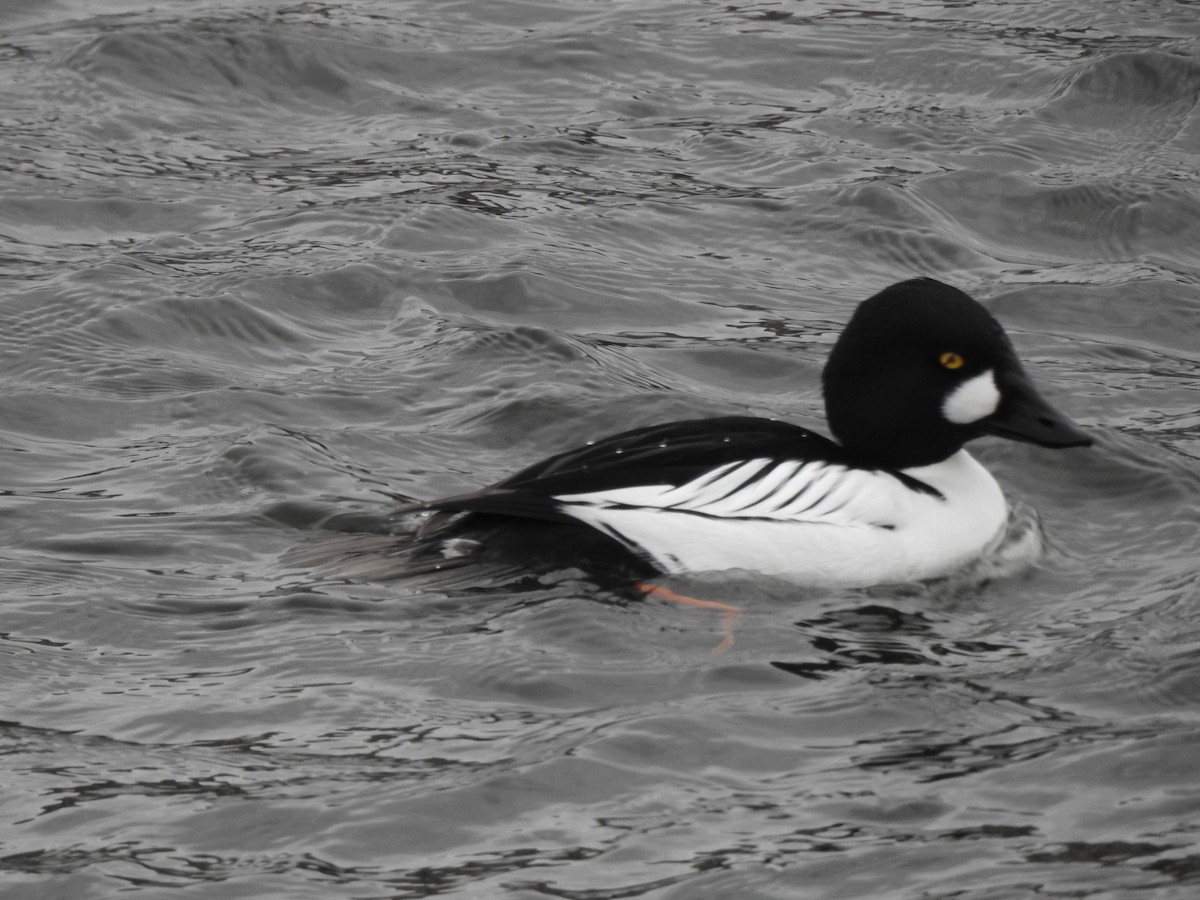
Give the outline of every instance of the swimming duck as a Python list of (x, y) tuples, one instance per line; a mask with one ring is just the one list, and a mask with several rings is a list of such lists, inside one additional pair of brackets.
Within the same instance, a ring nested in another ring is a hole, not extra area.
[(489, 535), (513, 535), (535, 523), (617, 548), (650, 572), (679, 573), (748, 570), (807, 585), (853, 587), (933, 579), (952, 574), (995, 547), (1004, 533), (1010, 507), (994, 477), (963, 448), (974, 437), (995, 435), (1051, 448), (1084, 447), (1092, 439), (1041, 397), (1026, 374), (1004, 330), (984, 307), (959, 289), (925, 277), (894, 284), (859, 304), (834, 346), (823, 371), (823, 394), (832, 440), (807, 429), (771, 419), (737, 416), (689, 420), (626, 431), (553, 456), (477, 492), (410, 504), (397, 512), (426, 516), (418, 532), (396, 550), (423, 571), (457, 567), (482, 554)]

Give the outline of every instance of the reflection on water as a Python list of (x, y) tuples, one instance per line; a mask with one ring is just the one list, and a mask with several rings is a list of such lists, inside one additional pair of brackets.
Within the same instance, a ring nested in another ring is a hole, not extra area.
[[(1195, 706), (1200, 655), (1197, 195), (1199, 21), (1188, 4), (841, 4), (378, 3), (217, 5), (108, 0), (4, 6), (0, 321), (3, 680), (0, 882), (5, 897), (173, 896), (177, 891), (256, 897), (952, 897), (1190, 897), (1200, 876)], [(743, 608), (732, 649), (717, 656), (722, 616), (612, 589), (568, 569), (487, 586), (315, 582), (282, 562), (297, 544), (380, 527), (394, 498), (441, 496), (478, 486), (585, 438), (679, 417), (752, 412), (823, 429), (817, 379), (829, 346), (857, 300), (912, 274), (934, 275), (982, 297), (1009, 329), (1039, 384), (1098, 437), (1095, 449), (1054, 455), (1016, 444), (980, 442), (977, 453), (1045, 524), (1049, 552), (1037, 569), (980, 583), (818, 593), (749, 578), (704, 588)]]

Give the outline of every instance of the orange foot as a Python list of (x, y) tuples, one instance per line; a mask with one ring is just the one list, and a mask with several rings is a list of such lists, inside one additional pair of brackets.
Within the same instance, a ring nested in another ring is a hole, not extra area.
[(709, 652), (716, 654), (722, 654), (732, 647), (735, 642), (734, 631), (737, 618), (743, 612), (740, 606), (696, 598), (688, 595), (680, 594), (668, 588), (644, 582), (636, 582), (635, 587), (650, 595), (669, 601), (704, 609), (720, 611), (722, 615), (720, 626), (724, 639)]

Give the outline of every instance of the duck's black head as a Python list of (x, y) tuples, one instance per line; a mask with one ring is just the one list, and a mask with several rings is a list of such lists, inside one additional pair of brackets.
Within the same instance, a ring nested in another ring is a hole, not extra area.
[(990, 433), (1053, 448), (1087, 446), (1092, 440), (1071, 421), (1048, 404), (1031, 384), (1004, 330), (985, 308), (961, 291), (932, 279), (920, 278), (894, 284), (859, 305), (833, 349), (824, 370), (823, 383), (828, 422), (835, 438), (865, 464), (899, 468), (930, 464), (947, 458), (973, 438)]

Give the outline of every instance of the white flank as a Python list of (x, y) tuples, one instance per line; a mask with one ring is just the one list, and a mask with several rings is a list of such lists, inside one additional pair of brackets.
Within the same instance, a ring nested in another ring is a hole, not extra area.
[(912, 489), (890, 474), (817, 462), (757, 460), (728, 464), (681, 486), (651, 485), (559, 497), (564, 512), (612, 536), (671, 573), (749, 569), (806, 584), (848, 587), (921, 580), (949, 574), (985, 551), (1002, 534), (1008, 507), (994, 478), (964, 450), (943, 462), (905, 472), (938, 491), (940, 496)]
[(996, 384), (993, 371), (989, 369), (963, 382), (948, 395), (942, 406), (942, 412), (946, 419), (955, 424), (964, 425), (978, 421), (994, 413), (999, 405), (1002, 396)]

